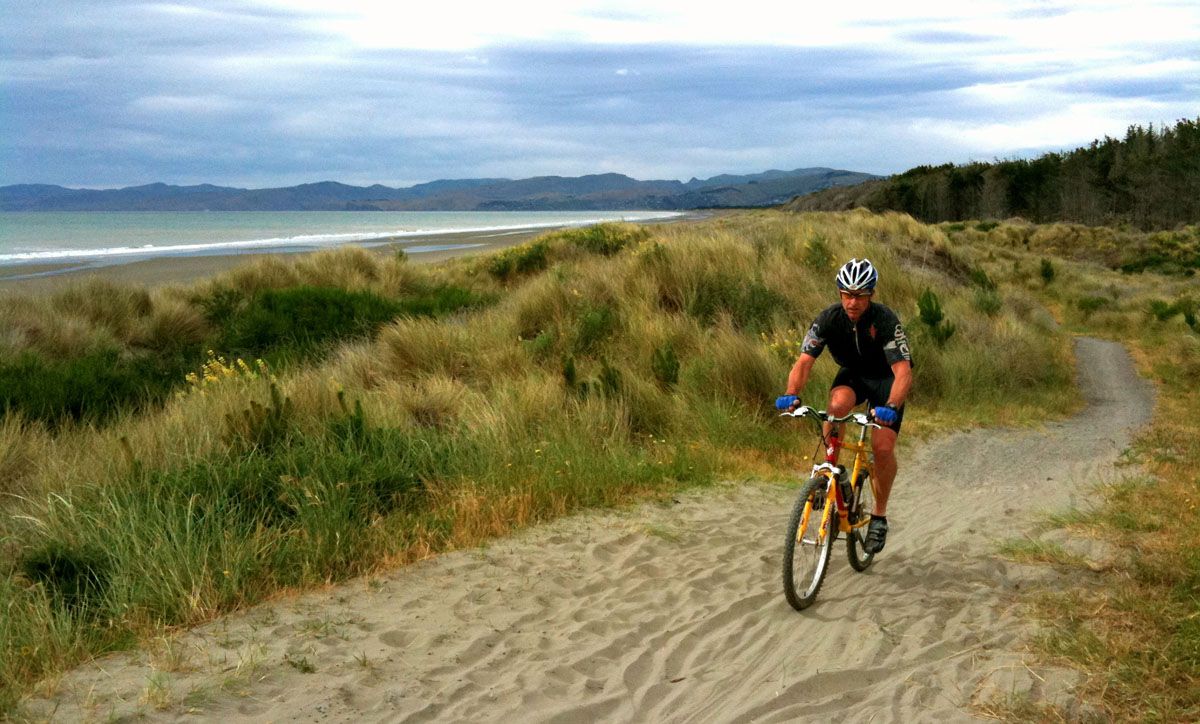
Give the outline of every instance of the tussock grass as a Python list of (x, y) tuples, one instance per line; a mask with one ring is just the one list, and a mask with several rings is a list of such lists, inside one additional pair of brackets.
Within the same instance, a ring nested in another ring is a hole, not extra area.
[[(932, 288), (960, 332), (942, 346), (915, 339), (916, 383), (908, 430), (1015, 418), (1071, 405), (1069, 342), (1032, 303), (1020, 311), (1016, 301), (1027, 296), (1022, 277), (987, 268), (1005, 305), (989, 313), (976, 308), (970, 271), (988, 263), (984, 254), (906, 216), (854, 213), (827, 215), (749, 214), (698, 224), (643, 228), (621, 225), (553, 233), (503, 253), (421, 268), (362, 252), (343, 250), (292, 261), (270, 256), (204, 284), (150, 295), (114, 294), (112, 305), (79, 317), (89, 333), (132, 358), (148, 357), (174, 335), (206, 341), (237, 327), (263, 300), (298, 295), (401, 304), (418, 295), (436, 311), (400, 313), (392, 319), (351, 312), (351, 320), (371, 319), (353, 338), (327, 334), (311, 353), (295, 354), (266, 369), (201, 356), (188, 369), (204, 373), (158, 405), (118, 408), (102, 427), (66, 420), (59, 428), (11, 413), (0, 427), (0, 477), (11, 494), (0, 533), (9, 566), (0, 573), (0, 607), (12, 613), (0, 623), (0, 706), (9, 707), (37, 680), (92, 654), (251, 604), (282, 588), (319, 585), (477, 541), (587, 506), (621, 505), (744, 470), (782, 472), (795, 462), (796, 432), (775, 417), (770, 403), (781, 390), (804, 328), (821, 309), (836, 302), (832, 271), (845, 257), (870, 257), (884, 275), (877, 299), (897, 310), (913, 329), (917, 298)], [(271, 337), (288, 337), (287, 315), (306, 319), (304, 334), (354, 325), (293, 312), (270, 317)], [(67, 312), (9, 309), (4, 319), (32, 319), (50, 330)], [(835, 365), (819, 364), (807, 397), (819, 405)], [(19, 348), (31, 338), (24, 326), (1, 337)]]
[[(1035, 542), (1012, 543), (1007, 552), (1016, 557), (1078, 567), (1095, 584), (1068, 592), (1042, 592), (1027, 599), (1030, 612), (1046, 624), (1035, 645), (1041, 654), (1088, 671), (1082, 698), (1099, 703), (1105, 722), (1194, 722), (1200, 719), (1200, 591), (1200, 432), (1193, 415), (1200, 402), (1200, 337), (1184, 316), (1199, 293), (1181, 264), (1132, 264), (1156, 273), (1113, 271), (1131, 267), (1129, 260), (1157, 255), (1156, 245), (1191, 230), (1152, 234), (1059, 225), (1030, 229), (1028, 224), (1002, 224), (986, 232), (1030, 239), (1030, 250), (999, 254), (982, 235), (968, 242), (963, 231), (951, 236), (981, 256), (980, 263), (1014, 289), (1023, 286), (1047, 304), (1064, 327), (1075, 332), (1111, 338), (1129, 347), (1143, 375), (1155, 381), (1160, 391), (1154, 420), (1124, 455), (1126, 462), (1140, 467), (1142, 473), (1100, 488), (1101, 503), (1093, 509), (1059, 516), (1057, 522), (1088, 536), (1112, 543), (1124, 552), (1110, 568), (1098, 573), (1061, 551)], [(1052, 705), (1028, 706), (1005, 712), (1009, 720), (1025, 722), (1066, 722), (1068, 713)], [(1039, 258), (1052, 252), (1055, 275), (1047, 284), (1037, 275)], [(1038, 312), (1014, 305), (1019, 299), (1006, 295), (1005, 305), (1032, 322)], [(1027, 369), (1030, 380), (1038, 376), (1037, 369)]]

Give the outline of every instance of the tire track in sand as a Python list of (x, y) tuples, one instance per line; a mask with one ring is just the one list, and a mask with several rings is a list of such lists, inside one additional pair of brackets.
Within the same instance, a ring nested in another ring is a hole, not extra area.
[(1034, 697), (1065, 697), (1072, 677), (1049, 669), (1034, 677), (1013, 650), (1031, 630), (1010, 604), (1017, 588), (1076, 585), (1049, 567), (1015, 565), (992, 556), (997, 539), (1027, 532), (1032, 514), (1082, 501), (1092, 483), (1117, 476), (1113, 465), (1132, 433), (1152, 412), (1153, 388), (1137, 377), (1121, 345), (1081, 338), (1076, 345), (1079, 381), (1090, 404), (1082, 414), (1037, 430), (986, 430), (948, 435), (905, 456), (893, 498), (889, 547), (864, 575), (851, 571), (840, 540), (819, 600), (803, 613), (795, 613), (783, 600), (779, 575), (783, 528), (797, 487), (730, 483), (663, 505), (572, 517), (477, 550), (456, 552), (390, 574), (370, 587), (352, 584), (227, 619), (181, 637), (169, 668), (145, 653), (107, 659), (69, 674), (53, 700), (30, 702), (64, 721), (139, 713), (151, 721), (172, 721), (190, 710), (189, 721), (308, 722), (873, 722), (976, 722), (968, 707), (981, 698), (1023, 691)]

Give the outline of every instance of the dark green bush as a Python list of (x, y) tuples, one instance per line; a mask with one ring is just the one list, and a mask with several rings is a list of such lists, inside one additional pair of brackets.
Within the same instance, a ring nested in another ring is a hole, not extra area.
[(586, 307), (580, 314), (577, 320), (577, 327), (574, 348), (577, 353), (585, 354), (595, 351), (604, 340), (616, 330), (618, 322), (617, 314), (613, 307), (606, 305), (601, 305), (596, 307)]
[(609, 396), (617, 396), (622, 391), (622, 376), (619, 370), (609, 364), (607, 360), (602, 358), (600, 372), (598, 376), (598, 384), (603, 393)]
[(52, 539), (41, 547), (27, 553), (20, 560), (19, 568), (30, 581), (43, 585), (56, 604), (80, 617), (93, 613), (107, 591), (111, 577), (110, 562), (102, 549), (95, 545), (73, 546), (61, 540)]
[(725, 274), (717, 273), (700, 277), (697, 281), (692, 296), (687, 305), (686, 313), (706, 324), (713, 324), (720, 314), (728, 314), (735, 326), (745, 331), (758, 332), (768, 329), (775, 314), (787, 309), (787, 298), (767, 288), (760, 280), (741, 280)]
[(213, 347), (231, 354), (259, 355), (273, 348), (287, 347), (305, 356), (313, 354), (326, 344), (337, 340), (368, 334), (401, 313), (402, 306), (395, 301), (370, 292), (350, 292), (340, 288), (300, 286), (286, 289), (265, 291), (253, 299), (246, 308), (229, 319)]
[(252, 400), (248, 408), (242, 410), (240, 416), (228, 412), (225, 417), (225, 442), (232, 448), (246, 452), (266, 452), (278, 445), (287, 442), (292, 432), (291, 415), (293, 407), (291, 400), (281, 394), (277, 386), (273, 382), (270, 386), (270, 400), (265, 405)]
[(1157, 321), (1162, 322), (1167, 321), (1181, 311), (1178, 306), (1162, 300), (1155, 299), (1149, 302), (1149, 312)]
[(349, 291), (340, 288), (299, 286), (286, 289), (265, 291), (228, 319), (211, 347), (232, 355), (261, 355), (270, 351), (285, 350), (302, 358), (318, 355), (334, 342), (369, 335), (385, 323), (399, 316), (437, 316), (485, 305), (493, 299), (459, 287), (444, 285), (422, 291), (401, 299), (392, 299), (367, 291)]
[(833, 264), (833, 253), (829, 246), (827, 238), (821, 234), (813, 234), (806, 244), (802, 260), (805, 265), (819, 272), (823, 272), (829, 269)]
[(514, 247), (492, 256), (488, 263), (488, 272), (497, 279), (504, 281), (513, 276), (528, 274), (535, 271), (544, 270), (548, 264), (547, 254), (548, 244), (545, 240)]
[(245, 296), (236, 288), (217, 287), (207, 296), (196, 296), (192, 301), (201, 307), (207, 320), (212, 324), (220, 326), (228, 322), (246, 303)]
[(994, 290), (986, 289), (977, 289), (973, 299), (973, 303), (976, 309), (989, 316), (993, 316), (1000, 312), (1003, 307), (1003, 300)]
[(674, 386), (678, 383), (680, 365), (672, 344), (668, 341), (663, 347), (655, 349), (652, 355), (651, 366), (654, 376), (660, 387), (666, 389)]
[(1106, 296), (1089, 296), (1081, 297), (1076, 300), (1076, 305), (1083, 314), (1085, 318), (1089, 317), (1092, 313), (1100, 309), (1111, 305), (1111, 300)]
[(956, 326), (945, 322), (945, 316), (939, 300), (936, 295), (931, 289), (927, 289), (918, 300), (918, 308), (920, 319), (928, 328), (931, 336), (940, 347), (956, 332)]
[(68, 420), (102, 423), (121, 411), (141, 408), (149, 404), (159, 402), (181, 383), (190, 365), (182, 355), (174, 355), (160, 359), (148, 358), (122, 359), (117, 351), (111, 350), (65, 361), (48, 361), (33, 352), (26, 352), (12, 362), (0, 366), (0, 409), (19, 411), (32, 418), (56, 425)]
[(649, 231), (643, 227), (634, 227), (626, 228), (613, 224), (598, 224), (589, 227), (564, 231), (560, 235), (564, 240), (591, 253), (606, 256), (612, 256), (628, 246), (649, 238)]
[(1043, 281), (1047, 285), (1053, 281), (1056, 275), (1056, 271), (1054, 266), (1050, 259), (1042, 258), (1040, 265), (1040, 275)]
[(450, 285), (443, 285), (397, 300), (397, 316), (423, 316), (438, 317), (461, 311), (480, 308), (495, 302), (495, 295), (482, 295), (467, 289)]
[(971, 282), (982, 289), (992, 291), (996, 290), (996, 284), (987, 274), (982, 268), (976, 268), (971, 270), (969, 277)]
[(999, 226), (999, 222), (993, 221), (980, 221), (975, 226), (976, 231), (987, 232)]
[(577, 370), (574, 356), (568, 355), (563, 359), (562, 370), (562, 377), (567, 388), (573, 390), (577, 384)]

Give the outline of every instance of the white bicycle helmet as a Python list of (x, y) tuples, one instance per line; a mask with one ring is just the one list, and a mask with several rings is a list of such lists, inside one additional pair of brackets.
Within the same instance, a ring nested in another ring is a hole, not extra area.
[(837, 285), (840, 290), (851, 291), (869, 291), (874, 289), (878, 280), (878, 273), (869, 260), (865, 259), (852, 259), (841, 267), (836, 278)]

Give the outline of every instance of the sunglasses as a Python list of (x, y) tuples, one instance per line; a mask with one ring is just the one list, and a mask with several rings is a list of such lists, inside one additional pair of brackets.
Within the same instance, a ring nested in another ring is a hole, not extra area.
[(844, 290), (839, 290), (841, 295), (844, 297), (857, 298), (867, 298), (873, 296), (873, 291), (855, 292), (848, 291)]

